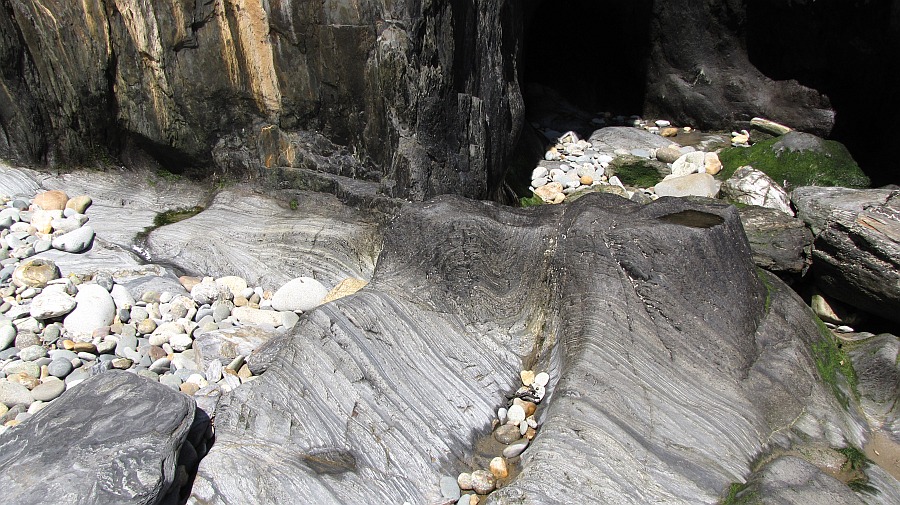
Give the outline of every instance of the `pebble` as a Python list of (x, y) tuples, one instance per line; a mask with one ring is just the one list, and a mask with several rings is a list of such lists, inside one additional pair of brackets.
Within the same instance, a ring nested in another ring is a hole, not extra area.
[(40, 385), (36, 386), (31, 392), (34, 400), (48, 402), (60, 396), (66, 389), (66, 385), (64, 381), (56, 377), (48, 377), (42, 381)]
[(509, 476), (509, 473), (506, 461), (503, 457), (496, 457), (491, 460), (489, 465), (489, 469), (492, 475), (497, 479), (503, 479)]
[(12, 382), (5, 380), (0, 380), (0, 402), (11, 408), (16, 405), (22, 405), (29, 406), (33, 403), (34, 399), (31, 392), (24, 386), (18, 383)]
[(472, 490), (472, 477), (471, 473), (465, 472), (459, 474), (456, 481), (459, 488), (463, 490)]
[(14, 271), (12, 275), (13, 283), (17, 286), (44, 287), (49, 282), (60, 277), (60, 272), (54, 261), (37, 258), (32, 258), (20, 264)]
[(443, 476), (440, 480), (440, 489), (442, 497), (449, 500), (458, 500), (460, 497), (460, 486), (457, 484), (457, 480), (447, 476)]
[(526, 415), (524, 410), (522, 406), (513, 404), (508, 410), (507, 417), (507, 423), (517, 425), (525, 420)]
[(521, 441), (520, 442), (516, 442), (504, 448), (502, 452), (502, 455), (507, 458), (513, 458), (519, 456), (528, 446), (528, 441)]
[(311, 310), (323, 302), (329, 291), (321, 282), (309, 277), (298, 277), (281, 286), (274, 294), (271, 300), (273, 308), (277, 311), (307, 311)]
[(34, 361), (40, 358), (47, 356), (47, 351), (43, 346), (39, 345), (31, 345), (20, 350), (19, 355), (20, 359), (24, 361)]
[(149, 370), (157, 374), (161, 374), (169, 370), (171, 361), (167, 358), (163, 357), (156, 360), (148, 367)]
[(180, 387), (182, 383), (182, 379), (175, 375), (169, 374), (159, 375), (159, 382), (164, 385), (176, 390), (180, 391)]
[(545, 372), (540, 372), (542, 373), (537, 374), (534, 379), (533, 384), (537, 386), (544, 387), (549, 383), (549, 374)]
[(86, 284), (80, 286), (75, 299), (78, 306), (63, 319), (63, 325), (69, 334), (77, 339), (81, 337), (90, 336), (95, 329), (112, 324), (114, 320), (116, 310), (114, 301), (107, 290), (102, 286), (95, 284)]
[(488, 471), (482, 470), (477, 470), (472, 473), (472, 489), (479, 494), (487, 494), (491, 492), (495, 489), (496, 483), (495, 476)]
[(51, 246), (55, 249), (71, 253), (82, 253), (90, 248), (95, 234), (93, 228), (87, 225), (85, 225), (75, 230), (53, 238)]
[(61, 211), (64, 209), (69, 198), (64, 191), (58, 190), (50, 190), (38, 194), (34, 197), (33, 204), (44, 210), (57, 210)]
[(190, 292), (191, 297), (197, 304), (211, 304), (219, 298), (220, 290), (218, 286), (211, 280), (205, 280), (198, 284), (194, 285)]
[(73, 367), (70, 359), (60, 357), (54, 359), (48, 366), (48, 370), (51, 375), (60, 378), (65, 378), (73, 369)]
[(505, 424), (495, 429), (493, 436), (500, 443), (508, 445), (520, 439), (521, 437), (518, 426), (511, 424)]
[(4, 324), (0, 326), (0, 350), (4, 350), (9, 347), (14, 343), (17, 333), (17, 329), (10, 324)]

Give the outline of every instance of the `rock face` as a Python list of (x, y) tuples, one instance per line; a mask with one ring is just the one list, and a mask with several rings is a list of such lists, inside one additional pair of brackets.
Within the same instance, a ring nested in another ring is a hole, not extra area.
[[(373, 0), (322, 3), (308, 0), (281, 0), (263, 4), (241, 0), (172, 4), (131, 0), (73, 2), (48, 0), (41, 3), (6, 1), (0, 12), (0, 68), (9, 69), (0, 78), (0, 155), (22, 161), (52, 164), (95, 163), (111, 153), (131, 162), (152, 159), (173, 169), (270, 177), (277, 187), (297, 171), (318, 170), (340, 177), (364, 178), (385, 194), (419, 200), (444, 192), (479, 198), (497, 198), (506, 166), (522, 129), (524, 108), (519, 82), (524, 23), (541, 2), (504, 0), (428, 2)], [(745, 9), (739, 1), (723, 5), (676, 0), (640, 10), (641, 24), (649, 26), (649, 65), (635, 89), (645, 88), (647, 112), (699, 127), (727, 127), (760, 114), (802, 130), (827, 134), (835, 119), (826, 97), (793, 81), (771, 81), (750, 64), (741, 37)]]
[[(40, 4), (5, 2), (0, 14), (0, 67), (18, 71), (3, 73), (0, 100), (0, 154), (35, 161), (93, 160), (116, 141), (143, 148), (158, 160), (209, 166), (215, 157), (221, 170), (255, 170), (279, 164), (303, 168), (317, 157), (335, 160), (330, 166), (343, 175), (374, 177), (388, 193), (420, 199), (425, 195), (450, 192), (485, 197), (500, 187), (503, 167), (521, 126), (522, 104), (516, 80), (519, 22), (517, 1), (419, 3), (380, 1), (325, 3), (300, 0), (281, 0), (271, 5), (239, 0), (173, 4), (91, 0), (79, 5), (53, 0)], [(69, 20), (63, 29), (55, 19)]]
[[(731, 484), (749, 476), (748, 462), (772, 447), (811, 443), (859, 446), (862, 426), (842, 409), (817, 376), (809, 346), (823, 339), (803, 302), (773, 276), (761, 283), (735, 209), (668, 198), (643, 206), (595, 193), (566, 206), (513, 209), (450, 197), (407, 206), (385, 231), (385, 245), (368, 288), (307, 312), (290, 339), (273, 339), (259, 350), (272, 357), (263, 376), (222, 397), (216, 412), (217, 442), (201, 463), (189, 503), (248, 503), (263, 495), (272, 503), (322, 502), (349, 503), (441, 503), (441, 477), (471, 471), (472, 438), (487, 435), (501, 399), (519, 387), (523, 355), (550, 374), (540, 416), (541, 431), (523, 456), (520, 475), (492, 494), (491, 502), (560, 503), (716, 502)], [(766, 488), (765, 497), (777, 502), (790, 492), (789, 488)], [(832, 485), (821, 492), (853, 497), (851, 490)], [(812, 479), (826, 478), (817, 467), (810, 468)]]
[(89, 379), (36, 414), (26, 423), (0, 435), (0, 478), (4, 483), (4, 501), (20, 504), (64, 504), (68, 503), (135, 504), (160, 503), (175, 478), (176, 457), (193, 421), (195, 406), (191, 398), (127, 372), (109, 371)]
[(865, 311), (873, 313), (894, 321), (900, 321), (900, 192), (889, 190), (860, 190), (840, 188), (802, 187), (793, 192), (792, 201), (798, 210), (798, 216), (808, 224), (815, 235), (813, 254), (817, 284), (822, 291), (834, 298)]
[(779, 210), (753, 206), (739, 209), (740, 218), (752, 251), (752, 259), (756, 265), (778, 275), (784, 279), (805, 274), (811, 263), (813, 236), (808, 227), (799, 219), (793, 218)]
[[(826, 96), (793, 80), (774, 81), (765, 76), (750, 62), (739, 29), (746, 15), (746, 5), (742, 2), (713, 3), (677, 0), (653, 3), (654, 15), (645, 106), (645, 113), (668, 118), (679, 124), (702, 125), (709, 128), (730, 128), (736, 121), (747, 121), (756, 116), (762, 116), (798, 129), (825, 136), (833, 129), (835, 118), (830, 102)], [(676, 41), (670, 37), (678, 33)]]

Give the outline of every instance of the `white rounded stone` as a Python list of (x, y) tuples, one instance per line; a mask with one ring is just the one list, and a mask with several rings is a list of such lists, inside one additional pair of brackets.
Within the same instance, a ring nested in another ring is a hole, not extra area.
[(328, 289), (318, 281), (309, 277), (300, 277), (290, 281), (277, 290), (272, 299), (272, 306), (275, 310), (282, 311), (308, 311), (321, 304), (328, 293)]
[(508, 410), (507, 416), (508, 420), (507, 422), (513, 424), (518, 424), (523, 421), (524, 421), (526, 416), (523, 407), (519, 405), (512, 405)]

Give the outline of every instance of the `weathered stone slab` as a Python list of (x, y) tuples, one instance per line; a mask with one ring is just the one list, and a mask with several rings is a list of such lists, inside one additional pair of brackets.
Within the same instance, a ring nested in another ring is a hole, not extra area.
[(85, 381), (59, 398), (21, 425), (0, 434), (0, 479), (3, 483), (3, 501), (22, 505), (87, 503), (117, 505), (158, 503), (175, 480), (176, 458), (193, 422), (195, 405), (190, 397), (127, 372), (109, 371)]

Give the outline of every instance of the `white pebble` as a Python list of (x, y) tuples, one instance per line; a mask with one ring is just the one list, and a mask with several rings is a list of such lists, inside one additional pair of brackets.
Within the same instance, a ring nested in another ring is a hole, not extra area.
[(537, 386), (545, 387), (549, 382), (549, 374), (545, 372), (540, 372), (542, 373), (537, 374), (533, 383)]
[(507, 418), (507, 414), (508, 412), (506, 408), (502, 407), (500, 408), (499, 408), (497, 412), (497, 416), (500, 422), (500, 424), (506, 424)]
[(525, 420), (525, 411), (521, 405), (512, 405), (508, 410), (507, 416), (508, 418), (508, 423), (514, 424), (518, 424)]

